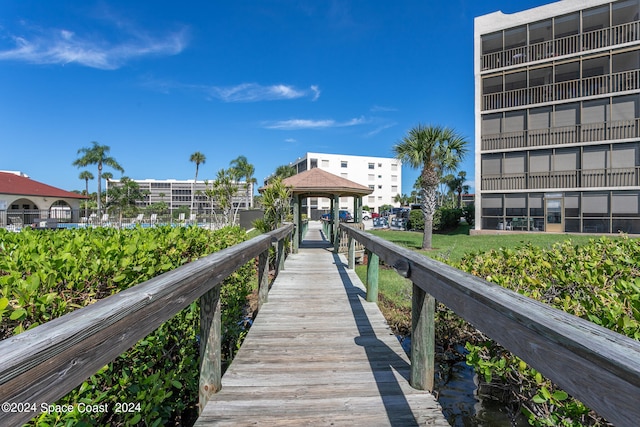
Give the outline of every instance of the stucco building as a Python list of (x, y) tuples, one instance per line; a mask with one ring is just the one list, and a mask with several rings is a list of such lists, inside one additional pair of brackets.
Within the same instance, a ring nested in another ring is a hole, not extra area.
[(476, 229), (516, 229), (553, 232), (640, 233), (640, 1), (565, 0), (513, 14), (493, 13), (475, 18), (475, 101)]

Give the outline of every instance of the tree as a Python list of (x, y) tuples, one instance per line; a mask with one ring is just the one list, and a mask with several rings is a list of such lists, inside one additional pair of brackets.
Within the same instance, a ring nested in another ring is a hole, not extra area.
[(230, 164), (231, 168), (238, 179), (240, 181), (243, 177), (245, 181), (247, 198), (246, 205), (246, 209), (250, 209), (251, 197), (251, 192), (253, 185), (258, 181), (252, 176), (255, 172), (255, 167), (249, 163), (246, 157), (242, 155), (237, 158), (231, 161)]
[(460, 171), (457, 176), (453, 176), (447, 183), (452, 193), (457, 193), (457, 207), (460, 208), (462, 207), (462, 194), (468, 194), (469, 186), (464, 184), (466, 180), (466, 171)]
[[(85, 180), (85, 194), (88, 198), (89, 196), (88, 183), (89, 180), (93, 180), (94, 179), (94, 175), (90, 172), (85, 170), (86, 171), (82, 171), (79, 175), (79, 179)], [(89, 217), (88, 210), (88, 200), (89, 199), (85, 200), (85, 217), (87, 218)]]
[(192, 186), (191, 193), (192, 199), (190, 213), (193, 214), (194, 203), (195, 199), (195, 191), (194, 187), (197, 182), (198, 175), (199, 169), (200, 164), (204, 164), (206, 160), (206, 156), (202, 153), (197, 151), (190, 155), (190, 161), (196, 164), (195, 176), (194, 183)]
[(236, 221), (237, 212), (239, 208), (239, 204), (234, 205), (233, 198), (237, 195), (238, 187), (234, 179), (234, 171), (230, 169), (226, 170), (222, 169), (217, 172), (216, 179), (211, 183), (211, 187), (205, 190), (205, 194), (211, 202), (213, 211), (213, 205), (214, 201), (218, 208), (222, 210), (224, 225), (234, 225)]
[(262, 232), (266, 232), (274, 230), (280, 227), (290, 212), (291, 200), (291, 187), (285, 186), (281, 177), (275, 177), (262, 192), (263, 199), (264, 215), (263, 219), (254, 221), (254, 226)]
[(78, 150), (77, 154), (83, 154), (80, 158), (76, 159), (72, 164), (77, 167), (85, 167), (89, 165), (97, 165), (98, 169), (97, 182), (98, 182), (97, 199), (97, 206), (98, 216), (100, 217), (102, 213), (102, 206), (101, 202), (102, 188), (101, 186), (103, 165), (106, 165), (124, 174), (124, 170), (113, 157), (108, 156), (111, 147), (104, 145), (100, 145), (96, 142), (92, 140), (92, 147), (84, 147)]
[(410, 130), (407, 135), (392, 148), (398, 159), (414, 168), (421, 168), (420, 180), (422, 197), (421, 207), (425, 220), (425, 225), (422, 248), (429, 251), (432, 247), (433, 217), (436, 207), (436, 194), (440, 179), (444, 173), (455, 170), (462, 160), (466, 152), (467, 141), (454, 130), (448, 127), (436, 126), (424, 126), (420, 124)]
[(137, 212), (136, 202), (143, 200), (147, 192), (140, 190), (138, 183), (125, 176), (120, 179), (120, 184), (116, 186), (109, 188), (109, 201), (107, 204), (107, 208), (118, 207), (120, 224), (122, 224), (123, 215), (132, 216)]
[[(102, 178), (104, 178), (107, 184), (110, 184), (110, 180), (113, 179), (113, 174), (110, 172), (105, 172), (102, 174)], [(107, 201), (108, 203), (108, 198), (106, 193), (105, 195), (105, 205)], [(107, 185), (107, 191), (109, 186), (110, 185)], [(108, 191), (107, 192), (108, 194)]]
[(296, 174), (297, 172), (295, 167), (291, 165), (282, 165), (277, 167), (273, 175), (268, 178), (268, 183), (273, 182), (271, 181), (277, 178), (284, 179), (285, 179), (292, 176)]

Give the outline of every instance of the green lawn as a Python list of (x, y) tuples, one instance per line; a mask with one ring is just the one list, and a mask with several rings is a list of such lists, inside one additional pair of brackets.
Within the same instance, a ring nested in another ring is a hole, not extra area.
[[(536, 233), (522, 234), (482, 235), (472, 236), (468, 235), (469, 226), (461, 226), (454, 231), (447, 234), (433, 234), (432, 244), (434, 249), (430, 251), (421, 251), (423, 232), (418, 232), (383, 230), (370, 230), (371, 233), (399, 245), (416, 251), (432, 258), (443, 260), (449, 263), (459, 261), (465, 254), (477, 252), (485, 252), (492, 249), (505, 248), (515, 248), (530, 243), (538, 247), (549, 248), (555, 243), (569, 240), (579, 245), (586, 243), (591, 239), (597, 239), (597, 236)], [(401, 315), (398, 311), (410, 312), (411, 306), (411, 282), (397, 274), (394, 270), (381, 268), (379, 272), (379, 292), (381, 300), (381, 308), (391, 326), (402, 324)], [(364, 284), (366, 280), (366, 266), (357, 266), (356, 271)], [(405, 322), (410, 322), (410, 318), (405, 318)]]
[(482, 235), (472, 236), (468, 235), (469, 226), (461, 226), (456, 230), (447, 234), (433, 234), (432, 246), (434, 250), (428, 251), (421, 251), (423, 232), (418, 232), (383, 230), (370, 230), (372, 234), (383, 238), (397, 244), (419, 252), (433, 258), (454, 261), (458, 261), (466, 254), (472, 252), (484, 252), (492, 249), (505, 248), (514, 248), (530, 243), (536, 246), (545, 248), (550, 247), (555, 243), (570, 240), (577, 244), (582, 244), (597, 237), (585, 235), (574, 235), (539, 233), (519, 234), (518, 233), (497, 235)]

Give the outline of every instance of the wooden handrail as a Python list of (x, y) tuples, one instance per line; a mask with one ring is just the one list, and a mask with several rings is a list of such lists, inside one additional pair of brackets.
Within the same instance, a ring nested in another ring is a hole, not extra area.
[(640, 342), (632, 339), (479, 278), (357, 229), (341, 224), (341, 230), (349, 237), (359, 242), (390, 266), (402, 266), (401, 271), (414, 282), (414, 291), (418, 288), (434, 297), (467, 321), (525, 361), (563, 389), (615, 425), (626, 426), (636, 425), (640, 414)]
[[(17, 425), (25, 422), (37, 415), (41, 404), (55, 402), (161, 325), (198, 298), (213, 290), (219, 291), (221, 282), (236, 270), (251, 260), (268, 251), (272, 244), (290, 236), (294, 225), (288, 224), (274, 231), (222, 250), (125, 290), (15, 336), (0, 341), (0, 402), (31, 403), (36, 404), (38, 409), (34, 412), (10, 412), (0, 411), (0, 425)], [(219, 340), (220, 331), (209, 331), (206, 336), (215, 336)], [(211, 369), (201, 366), (209, 375)], [(267, 262), (268, 257), (260, 257), (262, 262)], [(201, 363), (205, 365), (213, 362), (206, 360)], [(218, 348), (217, 357), (221, 354)], [(221, 375), (219, 371), (213, 375)]]

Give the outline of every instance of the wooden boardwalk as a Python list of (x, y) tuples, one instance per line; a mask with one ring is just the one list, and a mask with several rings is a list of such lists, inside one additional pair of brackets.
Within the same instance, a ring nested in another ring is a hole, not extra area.
[(311, 228), (298, 253), (290, 256), (271, 289), (268, 303), (263, 306), (236, 357), (222, 379), (222, 390), (209, 401), (195, 426), (224, 425), (285, 425), (414, 426), (418, 425), (449, 426), (433, 394), (413, 389), (409, 384), (409, 360), (387, 325), (376, 304), (366, 302), (364, 287), (354, 271), (348, 270), (345, 258), (332, 253), (329, 245), (318, 228)]

